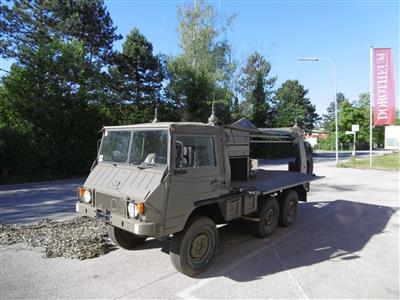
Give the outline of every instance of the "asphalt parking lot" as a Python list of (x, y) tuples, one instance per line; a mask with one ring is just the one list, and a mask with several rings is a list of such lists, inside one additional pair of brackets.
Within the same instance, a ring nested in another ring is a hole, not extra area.
[[(219, 228), (221, 243), (219, 253), (214, 259), (212, 267), (195, 279), (187, 277), (175, 271), (168, 256), (169, 242), (150, 240), (140, 249), (132, 251), (118, 249), (100, 257), (83, 261), (60, 258), (44, 258), (41, 248), (30, 248), (20, 244), (1, 248), (1, 299), (22, 298), (164, 298), (370, 298), (399, 298), (399, 172), (347, 169), (337, 169), (330, 161), (315, 163), (315, 173), (326, 177), (312, 184), (308, 203), (300, 204), (299, 217), (293, 227), (279, 229), (270, 237), (264, 240), (253, 237), (246, 222), (237, 222)], [(7, 204), (8, 218), (13, 218), (17, 208), (22, 220), (24, 207), (17, 207)], [(65, 194), (65, 202), (50, 195), (46, 201), (59, 201), (63, 205), (69, 205), (69, 193)], [(64, 216), (65, 208), (47, 215)], [(49, 193), (52, 189), (51, 184), (43, 190)], [(79, 182), (66, 182), (69, 188)], [(36, 193), (39, 200), (41, 191), (38, 187)], [(37, 203), (28, 203), (33, 209)], [(31, 214), (29, 221), (35, 219)], [(57, 188), (64, 188), (62, 183)], [(20, 198), (25, 196), (19, 192)]]

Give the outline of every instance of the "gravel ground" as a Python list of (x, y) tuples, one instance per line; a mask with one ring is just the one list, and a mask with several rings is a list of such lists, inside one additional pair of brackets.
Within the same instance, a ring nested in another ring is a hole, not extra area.
[(99, 256), (109, 252), (115, 247), (108, 238), (106, 226), (102, 223), (95, 220), (83, 217), (77, 217), (71, 220), (60, 222), (53, 221), (49, 219), (45, 219), (33, 225), (7, 224), (0, 224), (0, 246), (6, 246), (19, 243), (35, 247), (41, 247), (45, 249), (45, 257), (51, 258), (58, 257), (62, 257), (82, 260)]

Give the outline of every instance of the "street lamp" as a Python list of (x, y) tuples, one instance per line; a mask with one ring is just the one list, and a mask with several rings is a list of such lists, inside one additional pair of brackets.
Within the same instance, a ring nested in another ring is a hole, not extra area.
[(336, 151), (335, 149), (336, 159), (336, 163), (340, 162), (339, 161), (338, 148), (338, 124), (337, 103), (337, 94), (336, 73), (336, 68), (335, 64), (332, 60), (328, 58), (308, 57), (303, 57), (305, 58), (300, 58), (297, 60), (302, 61), (307, 61), (314, 62), (323, 61), (327, 61), (331, 64), (333, 71), (334, 90), (334, 94), (335, 114), (335, 135), (336, 135), (335, 139), (335, 143)]

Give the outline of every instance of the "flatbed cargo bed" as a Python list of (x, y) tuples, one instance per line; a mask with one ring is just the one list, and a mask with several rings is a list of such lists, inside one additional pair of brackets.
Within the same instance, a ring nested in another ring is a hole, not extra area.
[(232, 181), (231, 184), (232, 189), (238, 191), (243, 192), (247, 192), (251, 194), (260, 195), (268, 194), (292, 187), (307, 183), (316, 180), (323, 178), (323, 177), (297, 172), (288, 171), (272, 170), (256, 169), (256, 175), (252, 177), (247, 181)]

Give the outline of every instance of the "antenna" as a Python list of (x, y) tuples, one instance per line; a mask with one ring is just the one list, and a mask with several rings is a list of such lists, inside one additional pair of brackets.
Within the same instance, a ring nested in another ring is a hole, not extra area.
[(208, 119), (208, 123), (214, 125), (216, 125), (218, 123), (218, 119), (215, 115), (214, 100), (212, 103), (212, 111), (211, 115)]
[(158, 110), (157, 101), (156, 104), (154, 115), (154, 118), (152, 122), (153, 123), (157, 123), (159, 122), (158, 117)]

